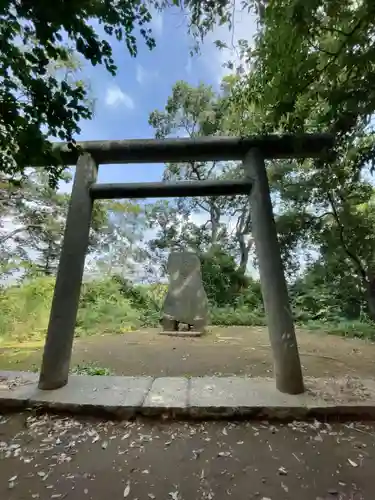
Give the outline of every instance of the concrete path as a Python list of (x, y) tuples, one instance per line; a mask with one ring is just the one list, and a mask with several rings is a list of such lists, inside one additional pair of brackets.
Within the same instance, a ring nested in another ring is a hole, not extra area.
[(104, 421), (32, 416), (28, 413), (0, 418), (0, 498), (6, 500), (102, 500), (106, 499), (121, 500), (237, 500), (374, 500), (375, 442), (375, 429), (374, 425), (302, 423), (294, 422), (284, 425), (271, 425), (266, 422), (254, 423), (156, 423), (141, 421), (118, 423)]
[(0, 409), (16, 408), (20, 409), (29, 408), (68, 412), (74, 414), (83, 413), (95, 416), (103, 413), (115, 417), (126, 418), (138, 416), (181, 417), (200, 419), (215, 418), (268, 418), (283, 419), (337, 416), (359, 419), (364, 418), (375, 418), (375, 379), (305, 379), (306, 393), (293, 396), (277, 392), (274, 379), (239, 377), (163, 377), (157, 378), (145, 377), (89, 376), (71, 376), (67, 385), (57, 390), (49, 391), (40, 391), (37, 386), (37, 374), (21, 372), (0, 372)]

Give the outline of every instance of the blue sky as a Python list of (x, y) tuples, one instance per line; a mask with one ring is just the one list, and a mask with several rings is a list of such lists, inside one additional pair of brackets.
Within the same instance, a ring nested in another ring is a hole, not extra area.
[[(182, 14), (174, 9), (161, 13), (154, 13), (151, 26), (156, 40), (156, 48), (150, 51), (139, 36), (138, 41), (138, 56), (134, 58), (130, 57), (125, 44), (107, 37), (111, 44), (115, 61), (118, 67), (117, 76), (113, 77), (102, 67), (83, 66), (81, 78), (89, 82), (95, 102), (94, 120), (81, 122), (81, 133), (76, 139), (81, 141), (90, 140), (113, 140), (154, 137), (154, 129), (148, 125), (148, 118), (151, 111), (164, 108), (174, 83), (179, 80), (184, 80), (194, 85), (203, 82), (219, 88), (220, 81), (225, 72), (221, 66), (232, 54), (218, 50), (214, 44), (215, 39), (220, 39), (232, 44), (232, 35), (227, 28), (218, 28), (208, 36), (203, 45), (199, 56), (190, 57), (192, 41), (187, 32), (186, 23)], [(139, 165), (104, 165), (99, 168), (99, 182), (138, 182), (160, 180), (163, 169), (163, 164), (143, 164)], [(255, 26), (253, 16), (238, 11), (235, 20), (234, 40), (241, 38), (249, 38), (253, 35)], [(61, 186), (64, 191), (70, 191), (70, 186)]]

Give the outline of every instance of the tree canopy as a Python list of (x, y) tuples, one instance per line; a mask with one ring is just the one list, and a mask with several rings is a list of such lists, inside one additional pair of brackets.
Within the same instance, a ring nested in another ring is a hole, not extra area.
[(93, 65), (104, 65), (108, 72), (114, 75), (117, 70), (111, 44), (106, 38), (110, 37), (123, 43), (131, 56), (136, 57), (139, 37), (151, 50), (156, 45), (150, 25), (153, 10), (160, 10), (172, 7), (188, 8), (190, 13), (190, 26), (196, 25), (199, 34), (208, 30), (204, 27), (212, 24), (213, 16), (222, 11), (221, 2), (210, 3), (193, 1), (153, 1), (141, 2), (137, 0), (79, 0), (72, 2), (61, 0), (50, 2), (44, 0), (28, 1), (5, 0), (0, 7), (0, 38), (1, 42), (0, 63), (0, 170), (7, 173), (22, 172), (30, 165), (46, 165), (52, 184), (61, 176), (63, 168), (52, 153), (49, 139), (53, 138), (62, 140), (74, 145), (74, 136), (80, 132), (79, 121), (92, 118), (92, 108), (87, 101), (87, 90), (82, 81), (66, 78), (50, 69), (62, 64), (65, 68), (73, 54)]
[[(220, 92), (203, 83), (195, 86), (181, 80), (174, 84), (164, 105), (150, 114), (149, 121), (157, 138), (179, 135), (194, 137), (218, 135), (250, 135), (259, 133), (330, 132), (337, 137), (333, 155), (324, 154), (319, 160), (280, 160), (267, 163), (268, 173), (279, 240), (295, 315), (298, 321), (347, 321), (375, 319), (375, 197), (373, 177), (375, 138), (373, 119), (375, 108), (375, 5), (368, 0), (344, 2), (323, 0), (245, 0), (242, 7), (257, 12), (258, 22), (255, 39), (238, 41), (239, 60), (227, 62), (233, 72), (223, 80)], [(8, 53), (2, 52), (3, 84), (2, 147), (4, 171), (22, 170), (35, 155), (49, 155), (48, 137), (53, 135), (69, 142), (78, 130), (79, 120), (92, 114), (85, 86), (73, 79), (66, 83), (47, 66), (46, 58), (63, 68), (68, 67), (71, 48), (92, 64), (104, 64), (111, 73), (116, 71), (110, 45), (96, 33), (89, 20), (96, 19), (108, 35), (123, 40), (131, 55), (136, 55), (138, 34), (151, 49), (155, 43), (149, 30), (152, 9), (188, 8), (190, 28), (199, 42), (220, 22), (235, 30), (233, 1), (206, 2), (192, 1), (109, 2), (109, 10), (104, 10), (104, 2), (78, 2), (63, 11), (63, 1), (53, 10), (42, 2), (34, 2), (32, 7), (8, 1), (1, 17), (0, 34), (6, 37)], [(155, 281), (161, 282), (167, 253), (174, 248), (192, 248), (200, 254), (205, 283), (214, 307), (239, 309), (244, 306), (261, 311), (259, 283), (256, 277), (257, 259), (252, 246), (252, 215), (245, 197), (220, 198), (174, 199), (152, 203), (116, 204), (101, 206), (96, 231), (92, 235), (93, 266), (103, 274), (132, 274), (139, 267)], [(21, 240), (27, 236), (39, 254), (33, 261), (47, 273), (42, 251), (48, 239), (53, 274), (62, 233), (59, 217), (48, 218), (45, 210), (50, 202), (55, 214), (64, 214), (66, 199), (54, 191), (50, 192), (48, 204), (40, 201), (48, 192), (39, 182), (31, 197), (40, 203), (36, 211), (17, 197), (19, 186), (0, 186), (6, 195), (0, 206), (1, 223), (5, 226), (7, 210), (19, 211), (19, 220), (24, 232), (15, 234)], [(236, 177), (242, 175), (241, 165), (235, 162), (189, 162), (165, 165), (163, 176), (164, 181)], [(0, 227), (5, 268), (15, 248), (19, 259), (24, 261), (23, 246)], [(33, 227), (32, 219), (43, 216), (44, 231)], [(57, 179), (63, 172), (51, 161), (49, 170)], [(220, 318), (238, 321), (225, 309)], [(226, 47), (219, 39), (217, 47)]]

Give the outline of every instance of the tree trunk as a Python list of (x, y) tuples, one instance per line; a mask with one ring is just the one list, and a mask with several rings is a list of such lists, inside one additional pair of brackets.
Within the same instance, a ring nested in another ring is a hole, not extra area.
[(246, 271), (249, 258), (250, 244), (245, 242), (245, 239), (244, 234), (239, 234), (238, 233), (237, 238), (239, 244), (240, 254), (240, 261), (239, 268), (244, 275)]
[(248, 207), (243, 207), (242, 213), (238, 218), (236, 226), (236, 241), (237, 239), (240, 255), (240, 263), (239, 267), (241, 271), (245, 274), (249, 258), (250, 249), (253, 243), (249, 241), (247, 243), (244, 236), (249, 234), (251, 227), (251, 215), (250, 211)]
[(368, 314), (371, 320), (375, 321), (375, 275), (373, 272), (369, 272), (368, 275), (368, 280), (366, 285), (367, 291), (367, 298)]
[(211, 247), (212, 247), (217, 243), (219, 227), (220, 219), (221, 215), (220, 211), (217, 207), (212, 204), (211, 203), (210, 210), (211, 234)]

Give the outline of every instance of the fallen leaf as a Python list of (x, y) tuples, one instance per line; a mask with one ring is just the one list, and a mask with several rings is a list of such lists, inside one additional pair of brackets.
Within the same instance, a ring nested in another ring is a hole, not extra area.
[(177, 490), (173, 492), (169, 492), (169, 496), (173, 499), (171, 500), (179, 500), (179, 493)]
[(128, 496), (130, 492), (130, 482), (128, 481), (124, 490), (123, 496), (124, 498), (128, 497)]
[(349, 464), (353, 467), (358, 467), (358, 464), (352, 460), (350, 459), (348, 459)]
[(219, 451), (218, 456), (223, 457), (227, 457), (231, 456), (231, 452), (227, 451), (225, 452), (220, 452)]
[(288, 473), (286, 469), (284, 468), (286, 467), (281, 467), (283, 466), (279, 467), (278, 472), (281, 475), (287, 475)]
[(16, 475), (12, 477), (7, 481), (12, 482), (16, 480), (18, 476)]
[(156, 498), (154, 494), (150, 493), (149, 492), (148, 497), (152, 500), (154, 500)]
[(204, 450), (203, 447), (202, 449), (194, 450), (192, 451), (193, 455), (193, 458), (196, 459), (197, 459)]
[(334, 496), (338, 495), (339, 492), (335, 489), (333, 488), (329, 488), (331, 489), (328, 489), (327, 493), (330, 495)]
[(108, 441), (103, 441), (102, 446), (101, 444), (102, 449), (106, 449), (108, 446)]
[(300, 461), (300, 460), (296, 454), (294, 453), (292, 453), (292, 454), (299, 463)]
[(88, 490), (86, 487), (84, 490), (84, 494), (88, 495), (86, 494), (88, 494)]

